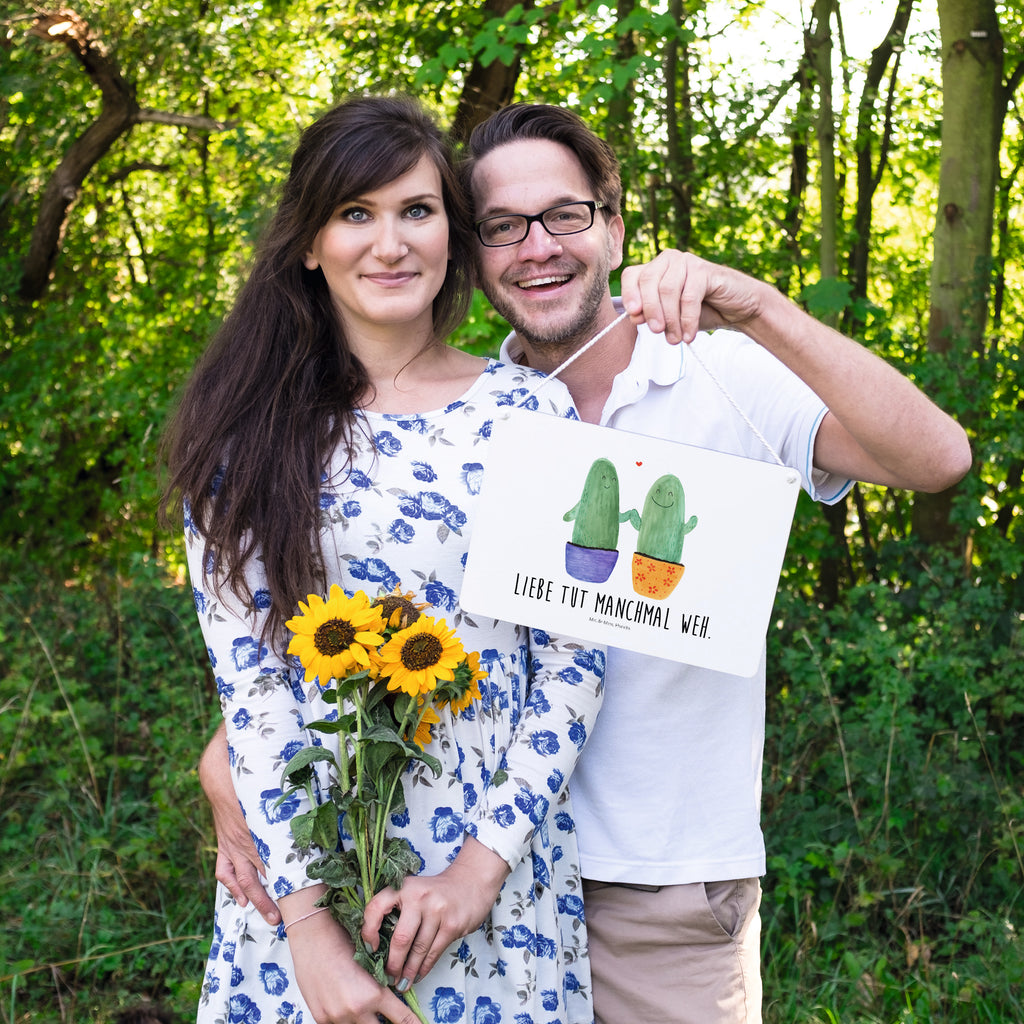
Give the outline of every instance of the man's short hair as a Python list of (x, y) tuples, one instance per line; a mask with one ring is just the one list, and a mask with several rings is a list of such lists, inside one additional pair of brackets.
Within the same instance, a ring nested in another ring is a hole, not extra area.
[(579, 160), (596, 199), (604, 203), (607, 217), (620, 213), (622, 190), (619, 163), (610, 146), (593, 132), (578, 115), (560, 106), (544, 104), (518, 103), (501, 108), (473, 130), (467, 148), (468, 154), (461, 168), (466, 192), (472, 197), (472, 176), (476, 163), (493, 150), (506, 144), (524, 140), (541, 139), (560, 143), (573, 152)]

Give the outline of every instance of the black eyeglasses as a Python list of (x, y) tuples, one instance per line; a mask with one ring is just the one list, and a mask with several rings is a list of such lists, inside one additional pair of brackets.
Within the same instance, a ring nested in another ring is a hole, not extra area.
[(474, 226), (481, 243), (488, 247), (498, 247), (516, 244), (527, 238), (532, 223), (539, 222), (551, 236), (576, 234), (587, 230), (593, 225), (596, 210), (607, 207), (604, 202), (587, 200), (560, 204), (533, 215), (512, 214), (489, 217), (475, 222)]

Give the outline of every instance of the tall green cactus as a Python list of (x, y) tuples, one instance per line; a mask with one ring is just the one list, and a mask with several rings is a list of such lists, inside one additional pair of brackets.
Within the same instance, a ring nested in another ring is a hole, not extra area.
[(619, 524), (629, 519), (639, 528), (639, 517), (635, 508), (619, 514), (619, 482), (615, 466), (606, 458), (598, 458), (593, 463), (588, 472), (579, 502), (562, 517), (567, 522), (575, 520), (571, 542), (582, 547), (609, 550), (617, 548)]
[(649, 490), (645, 500), (636, 549), (638, 553), (667, 562), (680, 563), (684, 537), (698, 525), (696, 515), (685, 520), (685, 498), (682, 485), (678, 478), (671, 474), (666, 474), (655, 481)]

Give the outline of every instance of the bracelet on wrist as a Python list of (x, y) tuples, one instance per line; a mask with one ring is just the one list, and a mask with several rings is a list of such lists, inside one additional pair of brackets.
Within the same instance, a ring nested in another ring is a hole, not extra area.
[(297, 918), (283, 927), (286, 933), (291, 927), (320, 913), (327, 911), (330, 908), (324, 907), (319, 907)]

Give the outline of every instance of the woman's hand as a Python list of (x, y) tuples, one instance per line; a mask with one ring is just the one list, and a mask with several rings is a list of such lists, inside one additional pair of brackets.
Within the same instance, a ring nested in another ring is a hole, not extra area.
[(379, 945), (379, 927), (387, 913), (396, 908), (401, 912), (391, 940), (386, 969), (388, 976), (396, 979), (396, 987), (401, 992), (406, 991), (411, 983), (429, 973), (447, 947), (455, 940), (476, 930), (491, 911), (510, 868), (502, 858), (468, 835), (458, 855), (445, 871), (435, 876), (411, 876), (404, 881), (400, 890), (386, 889), (374, 896), (365, 910), (362, 937), (374, 950)]
[(294, 922), (286, 930), (295, 970), (296, 981), (316, 1024), (378, 1024), (381, 1018), (396, 1024), (421, 1024), (416, 1015), (395, 993), (377, 983), (353, 958), (353, 946), (347, 934), (326, 910), (305, 918), (319, 886), (282, 899), (281, 907), (286, 922)]

